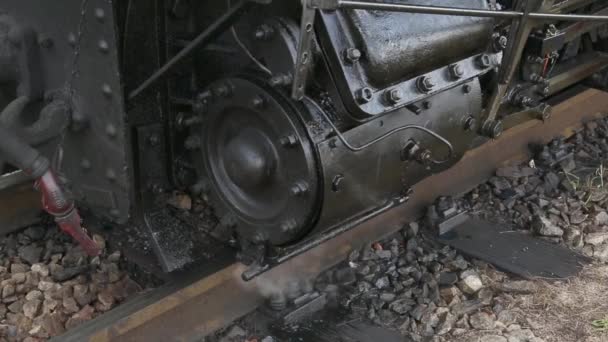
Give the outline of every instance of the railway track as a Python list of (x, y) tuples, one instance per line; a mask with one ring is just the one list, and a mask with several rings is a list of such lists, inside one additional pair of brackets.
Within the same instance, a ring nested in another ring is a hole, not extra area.
[[(216, 271), (203, 267), (202, 271), (189, 274), (153, 291), (146, 292), (115, 309), (56, 338), (57, 341), (187, 341), (198, 340), (261, 306), (265, 299), (258, 286), (264, 283), (280, 284), (296, 277), (312, 277), (344, 259), (350, 251), (372, 241), (380, 239), (400, 229), (403, 223), (417, 219), (437, 196), (458, 194), (467, 191), (491, 176), (496, 168), (506, 164), (522, 162), (529, 158), (529, 143), (545, 143), (557, 136), (568, 136), (581, 127), (584, 122), (604, 116), (608, 108), (608, 93), (592, 89), (576, 88), (555, 101), (552, 118), (544, 122), (529, 119), (523, 114), (506, 123), (510, 128), (499, 138), (468, 152), (456, 166), (444, 172), (432, 176), (417, 184), (408, 202), (370, 220), (322, 245), (294, 258), (249, 282), (241, 280), (241, 274), (245, 269), (244, 265), (230, 262), (226, 265), (215, 265)], [(1, 195), (2, 208), (10, 208), (1, 215), (7, 217), (6, 225), (17, 225), (15, 212), (32, 212), (31, 207), (24, 211), (18, 206), (6, 206), (8, 195)], [(25, 187), (14, 184), (9, 188), (18, 190), (24, 200), (22, 205), (31, 204)]]

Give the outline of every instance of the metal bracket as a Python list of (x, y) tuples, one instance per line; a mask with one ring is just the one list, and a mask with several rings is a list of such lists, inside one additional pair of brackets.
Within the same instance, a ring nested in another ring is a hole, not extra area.
[(312, 60), (312, 52), (311, 50), (313, 35), (314, 22), (316, 10), (312, 5), (310, 0), (302, 0), (303, 9), (300, 30), (300, 37), (299, 41), (298, 54), (295, 67), (292, 89), (292, 98), (299, 101), (303, 99), (305, 93), (306, 81), (308, 76), (309, 66)]

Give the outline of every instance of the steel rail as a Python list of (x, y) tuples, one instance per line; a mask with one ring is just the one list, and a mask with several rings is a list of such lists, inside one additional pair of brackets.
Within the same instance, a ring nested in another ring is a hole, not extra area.
[(553, 116), (545, 122), (534, 120), (525, 122), (506, 130), (501, 137), (466, 153), (462, 160), (453, 167), (441, 173), (430, 176), (416, 185), (409, 201), (367, 221), (323, 244), (278, 266), (250, 282), (244, 282), (240, 277), (246, 267), (237, 263), (206, 277), (186, 284), (171, 285), (142, 295), (97, 318), (54, 339), (61, 342), (78, 341), (189, 341), (200, 340), (259, 307), (268, 293), (263, 290), (291, 280), (309, 276), (311, 277), (343, 260), (352, 250), (401, 230), (403, 223), (418, 219), (438, 196), (463, 193), (492, 176), (498, 167), (510, 164), (520, 163), (529, 159), (529, 143), (546, 143), (555, 137), (571, 135), (587, 121), (606, 116), (605, 112), (608, 107), (608, 93), (590, 89), (575, 94), (560, 103), (554, 103)]

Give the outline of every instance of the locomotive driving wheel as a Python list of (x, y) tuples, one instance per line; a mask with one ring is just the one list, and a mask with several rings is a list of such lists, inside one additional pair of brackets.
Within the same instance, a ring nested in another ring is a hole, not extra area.
[(274, 245), (282, 245), (298, 239), (309, 230), (318, 214), (320, 192), (317, 156), (298, 111), (290, 104), (288, 99), (253, 81), (237, 78), (232, 78), (218, 82), (212, 86), (205, 101), (202, 123), (194, 134), (200, 138), (200, 147), (195, 158), (198, 162), (198, 170), (204, 183), (208, 185), (208, 197), (217, 214), (224, 229), (236, 229), (240, 237), (258, 243), (267, 242)]

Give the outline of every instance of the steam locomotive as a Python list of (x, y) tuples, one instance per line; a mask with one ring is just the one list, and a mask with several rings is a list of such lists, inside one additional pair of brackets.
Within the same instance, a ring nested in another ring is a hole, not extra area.
[(204, 236), (238, 246), (245, 260), (255, 265), (244, 277), (249, 278), (407, 200), (417, 181), (451, 166), (468, 150), (500, 135), (504, 128), (526, 120), (547, 119), (551, 113), (550, 98), (581, 81), (600, 87), (606, 86), (608, 1), (572, 0), (352, 0), (209, 0), (63, 0), (59, 3), (24, 0), (2, 0), (0, 8), (0, 174), (10, 175), (19, 169), (34, 181), (43, 198), (44, 209), (92, 255), (99, 251), (82, 225), (77, 206), (110, 223), (135, 225), (145, 230), (165, 271), (173, 271), (192, 261), (189, 253), (197, 247), (182, 229), (175, 228), (159, 197), (173, 189), (184, 189), (206, 200), (219, 220)]

